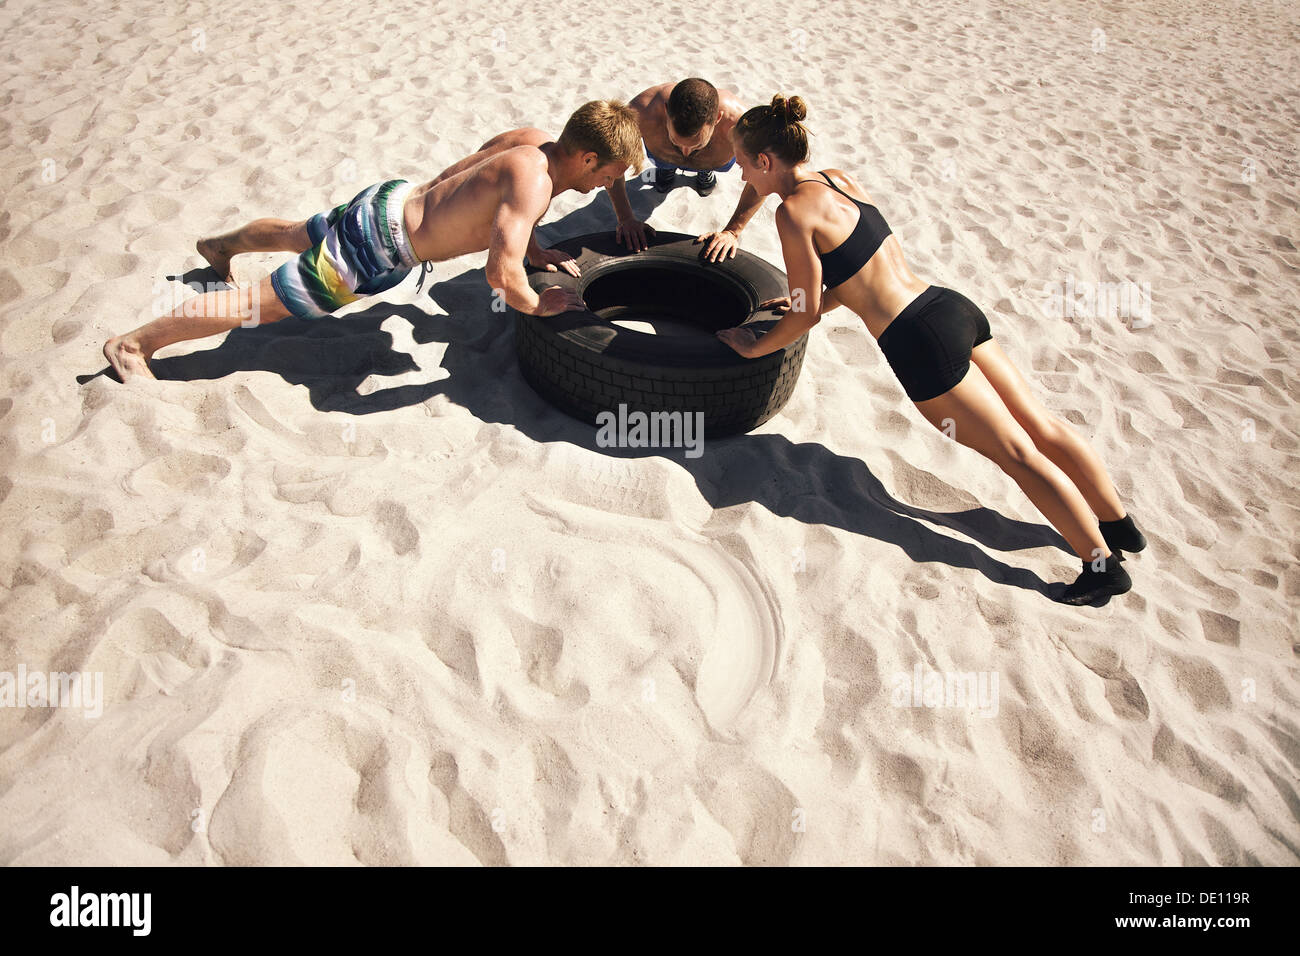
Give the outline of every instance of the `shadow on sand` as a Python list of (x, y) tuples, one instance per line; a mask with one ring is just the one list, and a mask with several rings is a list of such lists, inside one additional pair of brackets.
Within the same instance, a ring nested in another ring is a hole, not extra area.
[[(1004, 552), (1052, 546), (1073, 555), (1063, 538), (1050, 526), (1009, 519), (985, 507), (954, 513), (931, 512), (897, 501), (860, 459), (840, 455), (815, 442), (795, 444), (780, 434), (745, 435), (707, 441), (707, 455), (687, 459), (680, 450), (602, 448), (596, 443), (596, 430), (552, 408), (523, 381), (515, 361), (510, 315), (491, 311), (492, 294), (481, 267), (423, 289), (444, 314), (432, 315), (415, 306), (382, 304), (330, 322), (286, 319), (268, 326), (232, 329), (217, 348), (151, 362), (158, 379), (190, 381), (225, 377), (235, 372), (266, 371), (307, 388), (311, 404), (319, 410), (366, 415), (418, 404), (440, 394), (485, 422), (511, 425), (538, 443), (566, 442), (604, 456), (623, 458), (663, 457), (690, 473), (704, 499), (716, 510), (751, 501), (779, 516), (832, 527), (897, 546), (915, 562), (938, 562), (979, 572), (994, 582), (1054, 596), (1064, 585), (1049, 584), (1029, 570), (1008, 565), (971, 543), (936, 532), (927, 523), (955, 531), (988, 549)], [(366, 378), (421, 370), (410, 355), (393, 350), (393, 337), (379, 327), (395, 315), (409, 322), (415, 343), (447, 343), (441, 366), (448, 375), (434, 382), (397, 386), (361, 395), (356, 391)], [(603, 191), (592, 203), (537, 231), (544, 247), (563, 237), (609, 229), (615, 217)], [(629, 190), (634, 209), (643, 221), (663, 197), (650, 187)], [(181, 281), (210, 281), (211, 270), (194, 270)]]

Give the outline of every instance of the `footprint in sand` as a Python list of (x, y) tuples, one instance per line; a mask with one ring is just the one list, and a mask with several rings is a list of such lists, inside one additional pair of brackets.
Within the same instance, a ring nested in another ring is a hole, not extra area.
[(1150, 708), (1148, 700), (1137, 680), (1117, 653), (1109, 647), (1080, 640), (1065, 640), (1064, 645), (1077, 660), (1105, 682), (1105, 697), (1116, 717), (1124, 720), (1145, 721), (1149, 718)]
[(418, 530), (411, 521), (405, 506), (390, 500), (385, 500), (376, 503), (374, 510), (375, 518), (384, 537), (397, 555), (407, 554), (418, 547), (420, 538)]
[(719, 547), (694, 553), (695, 561), (684, 560), (685, 564), (698, 574), (713, 597), (715, 604), (711, 617), (715, 624), (715, 632), (700, 663), (695, 680), (695, 697), (711, 727), (725, 736), (734, 737), (732, 727), (750, 701), (775, 675), (776, 661), (782, 638), (782, 627), (772, 596), (747, 566)]

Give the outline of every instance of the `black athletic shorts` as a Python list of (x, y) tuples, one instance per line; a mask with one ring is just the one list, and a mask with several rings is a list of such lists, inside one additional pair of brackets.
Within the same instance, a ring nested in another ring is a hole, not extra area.
[(966, 297), (950, 289), (931, 285), (903, 310), (886, 328), (878, 340), (882, 351), (912, 402), (926, 401), (946, 393), (963, 379), (969, 368), (972, 348), (992, 338), (989, 322), (983, 312)]

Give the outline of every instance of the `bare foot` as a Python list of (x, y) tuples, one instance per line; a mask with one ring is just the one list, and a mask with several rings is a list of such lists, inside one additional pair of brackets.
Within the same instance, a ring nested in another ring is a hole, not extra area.
[(226, 282), (233, 282), (230, 263), (233, 256), (224, 247), (219, 238), (211, 238), (207, 239), (200, 239), (196, 244), (197, 251)]
[(103, 346), (103, 353), (123, 383), (129, 375), (139, 375), (151, 379), (156, 379), (147, 363), (148, 356), (144, 354), (138, 343), (134, 341), (128, 336), (120, 336), (109, 339)]

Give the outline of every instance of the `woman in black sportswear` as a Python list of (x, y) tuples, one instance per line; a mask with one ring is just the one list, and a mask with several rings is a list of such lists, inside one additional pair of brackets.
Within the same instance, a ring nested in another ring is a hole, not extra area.
[(840, 170), (813, 171), (807, 167), (808, 143), (803, 100), (776, 95), (770, 105), (749, 109), (735, 126), (733, 140), (742, 178), (763, 196), (774, 192), (783, 200), (775, 215), (792, 296), (780, 302), (786, 309), (779, 323), (760, 337), (741, 327), (719, 331), (718, 336), (743, 356), (756, 359), (796, 341), (829, 310), (843, 304), (861, 317), (921, 415), (942, 431), (947, 420), (953, 438), (989, 458), (1012, 478), (1083, 560), (1083, 571), (1060, 600), (1079, 605), (1130, 590), (1131, 580), (1121, 565), (1121, 550), (1140, 551), (1147, 543), (1126, 512), (1099, 457), (1078, 434), (1039, 402), (992, 335), (987, 318), (972, 302), (953, 290), (926, 284), (909, 271), (896, 237), (859, 183)]

